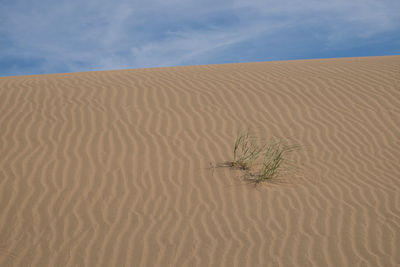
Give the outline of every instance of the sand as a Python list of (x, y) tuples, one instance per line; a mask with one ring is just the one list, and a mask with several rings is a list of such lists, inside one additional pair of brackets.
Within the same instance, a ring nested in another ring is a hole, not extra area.
[[(400, 131), (400, 56), (211, 65), (11, 77), (0, 77), (0, 266), (305, 266), (400, 266)], [(242, 171), (211, 167), (232, 159), (233, 144), (238, 132), (247, 129), (259, 139), (286, 138), (302, 146), (291, 157), (293, 169), (274, 182), (268, 182), (256, 187), (244, 181)]]

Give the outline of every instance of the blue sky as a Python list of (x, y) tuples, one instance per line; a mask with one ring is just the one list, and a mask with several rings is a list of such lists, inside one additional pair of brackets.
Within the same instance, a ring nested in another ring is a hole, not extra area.
[(148, 0), (144, 1), (110, 0), (51, 0), (32, 1), (24, 0), (2, 0), (0, 7), (0, 76), (5, 76), (135, 68), (262, 61), (339, 57), (394, 55), (400, 55), (400, 0), (284, 0), (278, 1), (262, 0), (216, 0), (212, 1)]

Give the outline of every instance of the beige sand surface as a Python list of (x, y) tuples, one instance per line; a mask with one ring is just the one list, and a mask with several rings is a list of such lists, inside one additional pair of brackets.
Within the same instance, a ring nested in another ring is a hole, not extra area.
[[(383, 266), (400, 266), (400, 56), (335, 59), (198, 66), (10, 77), (0, 79), (0, 266), (230, 266)], [(255, 187), (243, 182), (239, 172), (225, 168), (209, 169), (210, 165), (232, 160), (233, 143), (238, 131), (247, 128), (258, 138), (286, 137), (303, 146), (292, 158), (296, 168), (278, 182)]]

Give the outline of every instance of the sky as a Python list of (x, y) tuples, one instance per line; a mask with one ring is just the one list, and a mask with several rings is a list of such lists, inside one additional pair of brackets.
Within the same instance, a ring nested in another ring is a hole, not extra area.
[(23, 0), (0, 0), (0, 76), (39, 74), (156, 67), (268, 61), (323, 58), (371, 56), (400, 55), (400, 0), (395, 0), (211, 0), (196, 1), (192, 0), (148, 0), (144, 1), (132, 0), (43, 0), (39, 1)]

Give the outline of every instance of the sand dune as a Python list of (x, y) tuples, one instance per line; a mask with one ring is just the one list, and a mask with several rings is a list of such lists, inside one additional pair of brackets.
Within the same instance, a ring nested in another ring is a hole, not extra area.
[[(13, 77), (0, 78), (0, 266), (375, 266), (400, 266), (400, 116), (400, 56), (292, 61), (161, 68)], [(233, 143), (238, 131), (248, 129), (259, 138), (285, 137), (301, 145), (302, 149), (292, 156), (296, 170), (276, 183), (268, 183), (257, 187), (244, 183), (238, 171), (210, 166), (232, 159)]]

